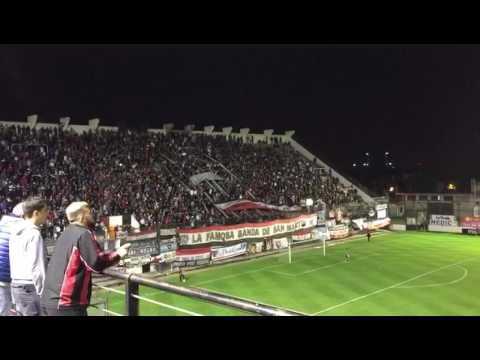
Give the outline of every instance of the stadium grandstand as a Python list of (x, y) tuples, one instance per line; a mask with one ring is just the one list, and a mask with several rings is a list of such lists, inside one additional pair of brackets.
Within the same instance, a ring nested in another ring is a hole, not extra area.
[[(46, 238), (55, 239), (67, 223), (63, 211), (70, 202), (82, 199), (91, 204), (99, 221), (106, 223), (109, 216), (133, 215), (143, 230), (159, 224), (191, 227), (232, 224), (250, 221), (259, 221), (284, 216), (284, 209), (293, 209), (308, 198), (313, 199), (315, 209), (324, 204), (328, 210), (375, 201), (362, 190), (322, 162), (292, 139), (293, 132), (275, 136), (268, 130), (263, 134), (250, 134), (248, 128), (234, 134), (231, 128), (225, 128), (220, 132), (215, 132), (213, 127), (207, 127), (202, 131), (194, 131), (191, 125), (180, 131), (167, 124), (161, 129), (138, 131), (99, 126), (99, 119), (90, 120), (89, 125), (72, 125), (67, 118), (62, 118), (58, 124), (38, 122), (36, 114), (23, 123), (0, 122), (1, 143), (0, 182), (0, 213), (9, 213), (15, 204), (31, 195), (40, 195), (48, 201), (52, 210), (46, 228)], [(268, 208), (260, 206), (232, 211), (220, 205), (238, 200), (243, 200), (277, 206)]]

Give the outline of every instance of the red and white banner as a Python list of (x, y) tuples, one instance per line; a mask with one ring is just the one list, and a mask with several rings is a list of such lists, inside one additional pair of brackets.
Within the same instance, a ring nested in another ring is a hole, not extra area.
[(461, 227), (465, 229), (475, 229), (480, 228), (480, 217), (476, 217), (468, 216), (470, 217), (466, 217), (461, 220)]
[(390, 225), (391, 219), (389, 218), (386, 218), (382, 219), (376, 220), (369, 222), (365, 222), (364, 225), (364, 229), (374, 230), (386, 227), (386, 226)]
[(155, 239), (157, 236), (157, 231), (153, 230), (144, 230), (146, 231), (128, 233), (127, 237), (126, 235), (126, 240), (129, 241), (143, 240), (150, 239)]
[(292, 241), (296, 241), (309, 240), (312, 238), (312, 230), (314, 229), (308, 229), (304, 230), (301, 230), (296, 232), (292, 234)]
[(173, 266), (178, 268), (183, 267), (193, 267), (203, 265), (207, 265), (210, 261), (211, 251), (210, 247), (202, 247), (204, 248), (184, 249), (176, 249), (176, 255), (174, 263), (173, 261)]
[(157, 263), (161, 263), (168, 262), (166, 263), (172, 262), (176, 260), (176, 251), (169, 251), (171, 252), (166, 252), (159, 255), (155, 256), (151, 258), (151, 262)]
[(201, 247), (203, 248), (183, 249), (177, 249), (176, 252), (176, 261), (191, 261), (205, 259), (210, 259), (211, 249), (210, 247)]
[(279, 211), (301, 211), (301, 207), (297, 206), (287, 207), (289, 206), (279, 206), (271, 205), (261, 202), (255, 202), (248, 200), (237, 200), (215, 205), (216, 207), (225, 211), (226, 212), (232, 212), (245, 210), (250, 209), (278, 210)]
[(263, 239), (275, 236), (292, 233), (302, 229), (314, 228), (317, 224), (317, 218), (316, 214), (306, 214), (287, 219), (280, 219), (272, 221), (259, 223), (248, 223), (236, 225), (222, 226), (213, 226), (190, 229), (179, 229), (180, 245), (188, 245), (215, 242), (225, 242), (249, 239)]

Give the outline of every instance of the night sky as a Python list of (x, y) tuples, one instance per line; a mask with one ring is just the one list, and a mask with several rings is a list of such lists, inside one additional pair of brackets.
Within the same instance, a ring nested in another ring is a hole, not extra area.
[(477, 155), (480, 143), (480, 46), (453, 45), (449, 46), (359, 45), (231, 45), (147, 45), (37, 46), (4, 46), (0, 48), (0, 120), (23, 121), (27, 114), (38, 113), (42, 122), (57, 122), (60, 116), (70, 116), (73, 123), (86, 123), (87, 119), (99, 116), (103, 125), (159, 127), (164, 123), (173, 122), (179, 127), (192, 123), (200, 127), (207, 125), (232, 126), (237, 130), (242, 127), (250, 127), (252, 132), (273, 128), (278, 132), (295, 129), (295, 138), (312, 151), (341, 168), (351, 165), (361, 153), (389, 151), (400, 167), (412, 167), (419, 161), (430, 171), (441, 176), (480, 176)]

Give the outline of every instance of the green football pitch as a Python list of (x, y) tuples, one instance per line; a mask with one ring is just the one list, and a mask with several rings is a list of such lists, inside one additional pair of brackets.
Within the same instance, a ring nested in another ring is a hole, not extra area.
[[(299, 312), (306, 315), (327, 316), (352, 315), (480, 315), (480, 237), (464, 235), (420, 232), (382, 232), (375, 234), (368, 243), (365, 236), (328, 246), (325, 258), (320, 244), (307, 248), (293, 249), (292, 264), (288, 263), (287, 253), (213, 267), (188, 273), (186, 286), (200, 288)], [(140, 296), (151, 299), (151, 303), (140, 299), (140, 315), (166, 316), (189, 315), (252, 315), (238, 310), (150, 288), (140, 287)], [(124, 295), (99, 289), (92, 300), (102, 301), (110, 312), (125, 314)], [(179, 285), (178, 276), (164, 277), (164, 280)], [(345, 261), (345, 252), (351, 253), (350, 262)], [(123, 286), (115, 289), (123, 292)]]

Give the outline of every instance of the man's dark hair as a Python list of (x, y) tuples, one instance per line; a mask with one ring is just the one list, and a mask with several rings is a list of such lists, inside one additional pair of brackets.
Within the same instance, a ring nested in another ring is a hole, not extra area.
[(36, 197), (29, 197), (24, 203), (23, 208), (24, 212), (24, 216), (30, 218), (32, 217), (35, 210), (40, 211), (46, 207), (48, 206), (46, 200), (40, 197), (34, 196)]

